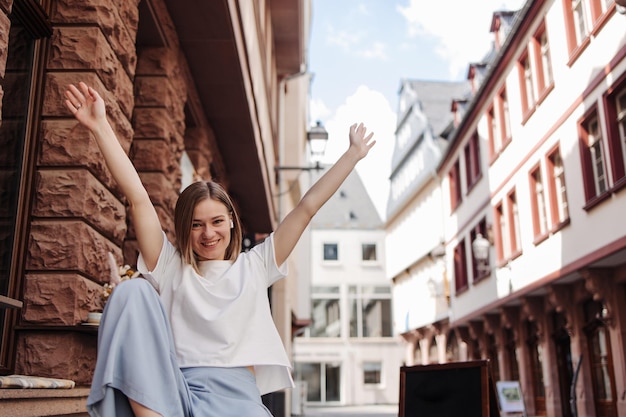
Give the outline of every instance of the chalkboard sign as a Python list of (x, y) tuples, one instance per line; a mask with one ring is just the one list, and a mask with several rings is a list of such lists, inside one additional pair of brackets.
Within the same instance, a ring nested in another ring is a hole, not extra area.
[(400, 378), (400, 390), (399, 417), (496, 417), (500, 415), (497, 397), (489, 366), (489, 361), (485, 360), (478, 361), (456, 362), (451, 363), (406, 367), (401, 367)]

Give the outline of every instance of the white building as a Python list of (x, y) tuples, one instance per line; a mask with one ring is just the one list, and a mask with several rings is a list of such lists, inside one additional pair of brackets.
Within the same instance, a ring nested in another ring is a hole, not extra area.
[[(623, 220), (626, 204), (626, 17), (612, 0), (529, 0), (519, 12), (498, 11), (493, 14), (494, 51), (484, 61), (470, 64), (468, 74), (473, 96), (462, 107), (451, 101), (453, 130), (443, 136), (448, 145), (433, 177), (434, 184), (413, 195), (403, 207), (415, 207), (417, 219), (432, 216), (428, 198), (438, 192), (442, 198), (443, 245), (442, 258), (451, 299), (447, 313), (429, 310), (400, 331), (407, 342), (407, 362), (425, 363), (472, 359), (490, 359), (494, 379), (519, 381), (529, 416), (626, 416), (626, 224)], [(414, 298), (402, 291), (402, 303), (424, 298), (426, 269), (401, 274), (398, 265), (387, 265), (395, 282), (415, 292)], [(475, 241), (486, 244), (488, 257), (481, 261), (472, 248)], [(398, 216), (388, 226), (390, 242), (397, 229)], [(570, 404), (570, 389), (575, 386), (574, 411)], [(410, 311), (411, 307), (398, 305), (397, 310)], [(421, 229), (413, 230), (417, 240)], [(411, 159), (411, 149), (403, 158)]]
[(358, 175), (354, 170), (338, 191), (314, 217), (310, 230), (311, 298), (311, 323), (295, 340), (293, 349), (296, 380), (306, 382), (306, 400), (308, 404), (339, 404), (343, 405), (396, 404), (399, 397), (399, 369), (402, 364), (403, 348), (398, 338), (392, 335), (391, 285), (385, 276), (384, 262), (385, 258), (384, 233), (381, 220)]

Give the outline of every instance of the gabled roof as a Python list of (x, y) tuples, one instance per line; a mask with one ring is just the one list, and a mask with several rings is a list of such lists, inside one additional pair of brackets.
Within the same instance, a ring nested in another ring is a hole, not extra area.
[[(356, 170), (353, 170), (339, 189), (318, 212), (314, 217), (311, 223), (312, 229), (347, 229), (378, 230), (383, 228), (383, 223), (361, 179)], [(317, 177), (322, 176), (321, 172)]]
[(450, 110), (451, 104), (453, 99), (458, 99), (467, 98), (471, 92), (468, 81), (434, 81), (412, 80), (405, 80), (417, 94), (417, 103), (426, 117), (431, 128), (434, 136), (438, 137), (452, 119), (453, 116)]

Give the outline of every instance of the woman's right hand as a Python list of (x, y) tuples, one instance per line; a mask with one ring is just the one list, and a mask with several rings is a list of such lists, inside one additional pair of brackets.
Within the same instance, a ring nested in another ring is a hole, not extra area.
[(65, 92), (66, 99), (65, 105), (79, 122), (89, 129), (93, 131), (102, 120), (106, 120), (106, 111), (104, 101), (100, 95), (94, 89), (81, 81), (77, 86), (70, 84)]

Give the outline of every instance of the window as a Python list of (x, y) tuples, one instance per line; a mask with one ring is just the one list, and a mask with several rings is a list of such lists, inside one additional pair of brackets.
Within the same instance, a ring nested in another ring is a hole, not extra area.
[(496, 254), (498, 262), (501, 263), (517, 255), (521, 252), (521, 235), (518, 204), (515, 189), (508, 193), (505, 201), (498, 204), (494, 207), (495, 226), (498, 234), (496, 241)]
[[(42, 102), (44, 60), (47, 54), (48, 39), (52, 33), (47, 14), (48, 1), (23, 0), (12, 2), (12, 11), (9, 17), (11, 26), (8, 34), (3, 34), (9, 46), (5, 52), (6, 64), (4, 76), (0, 78), (0, 89), (3, 90), (0, 120), (0, 192), (0, 295), (15, 298), (23, 275), (24, 259), (18, 255), (27, 251), (23, 248), (28, 240), (27, 234), (30, 208), (30, 198), (33, 192), (32, 175), (36, 165), (36, 157), (38, 130), (38, 113)], [(0, 374), (9, 373), (11, 368), (12, 318), (14, 314), (0, 308)]]
[(603, 151), (602, 136), (596, 109), (593, 109), (588, 115), (579, 125), (580, 145), (583, 171), (585, 194), (588, 205), (596, 201), (602, 196), (607, 193), (608, 189), (604, 155)]
[(496, 119), (495, 114), (494, 107), (492, 106), (487, 113), (488, 132), (489, 154), (490, 159), (494, 159), (500, 151), (502, 147), (502, 141), (500, 135), (500, 131), (497, 118)]
[[(490, 264), (489, 255), (485, 261), (478, 261), (474, 256), (473, 249), (471, 253), (472, 270), (473, 276), (473, 281), (476, 282), (490, 274)], [(483, 218), (473, 229), (470, 234), (470, 242), (474, 242), (478, 234), (481, 234), (485, 239), (489, 239), (488, 232), (487, 234), (486, 220)]]
[(501, 262), (510, 257), (510, 251), (507, 249), (510, 248), (510, 238), (508, 234), (507, 217), (504, 212), (504, 206), (501, 202), (496, 204), (494, 208), (495, 225), (497, 232), (496, 251), (497, 261)]
[(568, 50), (572, 59), (575, 59), (580, 53), (583, 48), (588, 42), (589, 38), (588, 37), (589, 32), (588, 28), (586, 6), (586, 0), (563, 0), (564, 14), (566, 34), (567, 44)]
[(462, 201), (461, 181), (460, 176), (460, 164), (458, 159), (451, 169), (448, 175), (450, 190), (450, 197), (451, 211), (453, 211), (459, 206)]
[(363, 362), (363, 380), (364, 384), (381, 384), (381, 374), (382, 366), (380, 362)]
[(462, 292), (468, 288), (468, 276), (466, 254), (465, 244), (465, 240), (463, 238), (457, 245), (454, 250), (454, 263), (455, 285), (455, 289), (457, 294)]
[(364, 244), (362, 244), (362, 260), (365, 261), (376, 261), (377, 257), (376, 244), (368, 243)]
[(339, 402), (341, 398), (340, 394), (341, 368), (340, 364), (336, 363), (312, 362), (314, 363), (295, 362), (295, 376), (297, 381), (306, 381), (307, 391), (307, 402)]
[(500, 364), (498, 356), (499, 348), (499, 344), (494, 334), (492, 333), (488, 333), (486, 339), (487, 337), (487, 356), (490, 361), (492, 374), (494, 381), (499, 381), (501, 376), (500, 369)]
[(542, 25), (533, 38), (533, 48), (535, 52), (535, 60), (537, 68), (537, 85), (539, 94), (541, 95), (545, 94), (547, 89), (553, 84), (552, 67), (550, 52), (550, 47), (548, 41), (546, 30), (544, 25)]
[(338, 245), (335, 243), (324, 243), (323, 246), (323, 260), (326, 261), (338, 261)]
[(387, 286), (368, 286), (352, 285), (348, 287), (349, 297), (350, 319), (350, 337), (392, 337), (391, 307), (391, 289)]
[(530, 174), (530, 182), (531, 204), (533, 219), (533, 229), (536, 240), (546, 235), (548, 231), (545, 191), (540, 167), (538, 166), (532, 170)]
[(464, 149), (466, 173), (467, 188), (468, 192), (477, 183), (481, 176), (480, 152), (479, 143), (479, 136), (477, 132), (475, 132), (466, 145)]
[(509, 112), (509, 105), (507, 97), (506, 89), (503, 88), (500, 92), (498, 98), (498, 106), (500, 122), (500, 126), (502, 134), (502, 139), (503, 143), (507, 142), (511, 137), (510, 115)]
[(569, 219), (569, 215), (567, 195), (565, 181), (564, 170), (559, 148), (557, 147), (548, 154), (546, 161), (546, 165), (548, 176), (550, 210), (553, 228), (558, 227), (566, 223)]
[(602, 16), (606, 13), (613, 4), (615, 0), (591, 0), (589, 5), (590, 9), (591, 15), (594, 25), (597, 25)]
[(510, 328), (504, 328), (503, 331), (505, 360), (508, 366), (510, 373), (511, 380), (519, 380), (519, 364), (517, 356), (518, 351), (514, 331)]
[(527, 346), (528, 358), (530, 365), (530, 372), (532, 379), (532, 385), (536, 410), (535, 413), (539, 415), (546, 415), (545, 400), (545, 388), (543, 374), (543, 359), (544, 355), (543, 350), (539, 336), (539, 331), (536, 322), (532, 321), (526, 320)]
[(587, 26), (586, 7), (584, 0), (571, 0), (571, 12), (573, 17), (574, 25), (574, 32), (576, 41), (576, 45), (581, 45), (583, 41), (587, 36), (589, 32)]
[(610, 331), (607, 321), (607, 307), (600, 301), (588, 300), (583, 306), (585, 321), (584, 331), (587, 341), (590, 372), (592, 381), (594, 400), (595, 398), (596, 415), (601, 416), (617, 416), (617, 406), (616, 402), (618, 395), (615, 389), (615, 376), (613, 370), (612, 352), (611, 348)]
[(520, 77), (520, 87), (522, 103), (522, 110), (525, 117), (534, 109), (536, 102), (535, 88), (534, 83), (533, 74), (528, 53), (527, 52), (519, 59), (518, 65)]
[(311, 317), (312, 321), (311, 325), (306, 329), (305, 333), (312, 337), (341, 337), (341, 331), (340, 291), (338, 286), (313, 286), (311, 291), (312, 305)]
[(609, 148), (613, 178), (615, 186), (622, 186), (626, 185), (626, 78), (623, 78), (615, 88), (611, 88), (605, 100), (605, 106), (607, 111), (608, 129), (608, 138)]
[(508, 219), (510, 240), (510, 252), (511, 256), (514, 256), (521, 251), (520, 228), (519, 212), (516, 195), (516, 191), (511, 191), (507, 196), (508, 215)]

